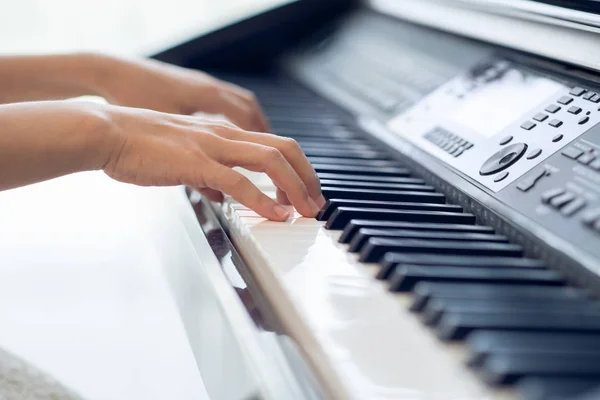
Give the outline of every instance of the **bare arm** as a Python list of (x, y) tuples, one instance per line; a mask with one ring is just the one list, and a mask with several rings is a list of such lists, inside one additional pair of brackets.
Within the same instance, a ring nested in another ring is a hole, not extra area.
[(0, 106), (0, 189), (7, 189), (80, 171), (103, 170), (113, 178), (123, 182), (146, 186), (161, 186), (184, 185), (228, 194), (265, 217), (279, 221), (287, 219), (289, 213), (260, 191), (246, 178), (231, 168), (238, 166), (268, 174), (301, 214), (310, 217), (315, 216), (324, 202), (323, 197), (312, 195), (319, 186), (314, 170), (295, 141), (268, 134), (250, 132), (231, 124), (210, 122), (194, 117), (162, 113), (154, 111), (93, 103), (50, 101), (51, 102), (23, 103)]

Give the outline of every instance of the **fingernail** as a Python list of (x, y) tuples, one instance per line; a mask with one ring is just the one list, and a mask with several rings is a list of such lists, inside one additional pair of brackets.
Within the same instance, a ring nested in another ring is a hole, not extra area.
[(312, 198), (308, 198), (308, 202), (311, 208), (312, 213), (315, 215), (316, 215), (320, 212), (321, 208), (321, 207), (318, 206)]
[(286, 220), (290, 217), (290, 213), (284, 208), (278, 205), (277, 204), (274, 208), (274, 210), (278, 217), (282, 219)]
[(325, 206), (326, 202), (326, 200), (323, 195), (322, 195), (317, 198), (316, 203), (321, 209)]

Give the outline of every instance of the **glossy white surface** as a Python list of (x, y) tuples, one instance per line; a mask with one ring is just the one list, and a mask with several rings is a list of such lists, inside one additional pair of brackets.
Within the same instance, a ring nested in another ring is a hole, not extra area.
[[(361, 264), (336, 241), (340, 233), (325, 230), (321, 222), (296, 216), (285, 223), (276, 223), (267, 221), (241, 205), (230, 200), (223, 206), (224, 214), (237, 247), (257, 277), (292, 337), (298, 342), (334, 398), (343, 399), (481, 400), (488, 399), (512, 399), (512, 394), (490, 390), (465, 368), (462, 362), (463, 355), (460, 347), (442, 344), (407, 308), (408, 296), (387, 293), (385, 286), (374, 278), (375, 266)], [(273, 186), (266, 177), (249, 174), (266, 193), (273, 195)]]
[[(203, 400), (207, 396), (164, 271), (176, 263), (198, 262), (196, 258), (185, 258), (190, 244), (181, 232), (179, 220), (173, 218), (177, 205), (172, 199), (182, 193), (177, 189), (143, 189), (114, 182), (99, 172), (75, 175), (37, 185), (0, 193), (0, 346), (51, 375), (86, 399), (110, 400), (153, 399)], [(170, 258), (162, 249), (171, 248)]]

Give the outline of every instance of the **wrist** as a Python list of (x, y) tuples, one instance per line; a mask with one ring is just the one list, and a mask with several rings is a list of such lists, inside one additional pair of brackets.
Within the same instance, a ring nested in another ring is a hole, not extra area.
[(74, 75), (76, 80), (88, 90), (89, 94), (96, 95), (111, 100), (110, 87), (114, 77), (118, 75), (121, 63), (118, 58), (103, 54), (95, 53), (80, 53), (74, 56), (76, 66)]

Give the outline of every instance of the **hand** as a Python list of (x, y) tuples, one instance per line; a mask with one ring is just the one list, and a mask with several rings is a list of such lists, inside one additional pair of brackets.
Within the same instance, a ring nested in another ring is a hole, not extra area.
[(101, 73), (97, 75), (96, 83), (98, 92), (113, 104), (131, 107), (144, 108), (167, 113), (189, 115), (199, 112), (214, 114), (222, 114), (235, 124), (248, 131), (269, 132), (270, 127), (253, 93), (234, 85), (217, 79), (199, 71), (191, 70), (148, 59), (132, 60), (120, 59), (97, 55), (95, 65), (100, 65)]
[(123, 182), (146, 186), (185, 185), (212, 193), (222, 192), (228, 194), (262, 216), (272, 220), (283, 221), (289, 219), (289, 212), (259, 190), (245, 177), (231, 168), (238, 166), (253, 171), (266, 173), (303, 216), (314, 217), (325, 203), (315, 171), (295, 141), (268, 134), (245, 131), (232, 124), (211, 122), (194, 117), (167, 114), (146, 110), (111, 106), (107, 106), (110, 124), (110, 137), (114, 138), (114, 144), (105, 164), (104, 171), (113, 178)]

